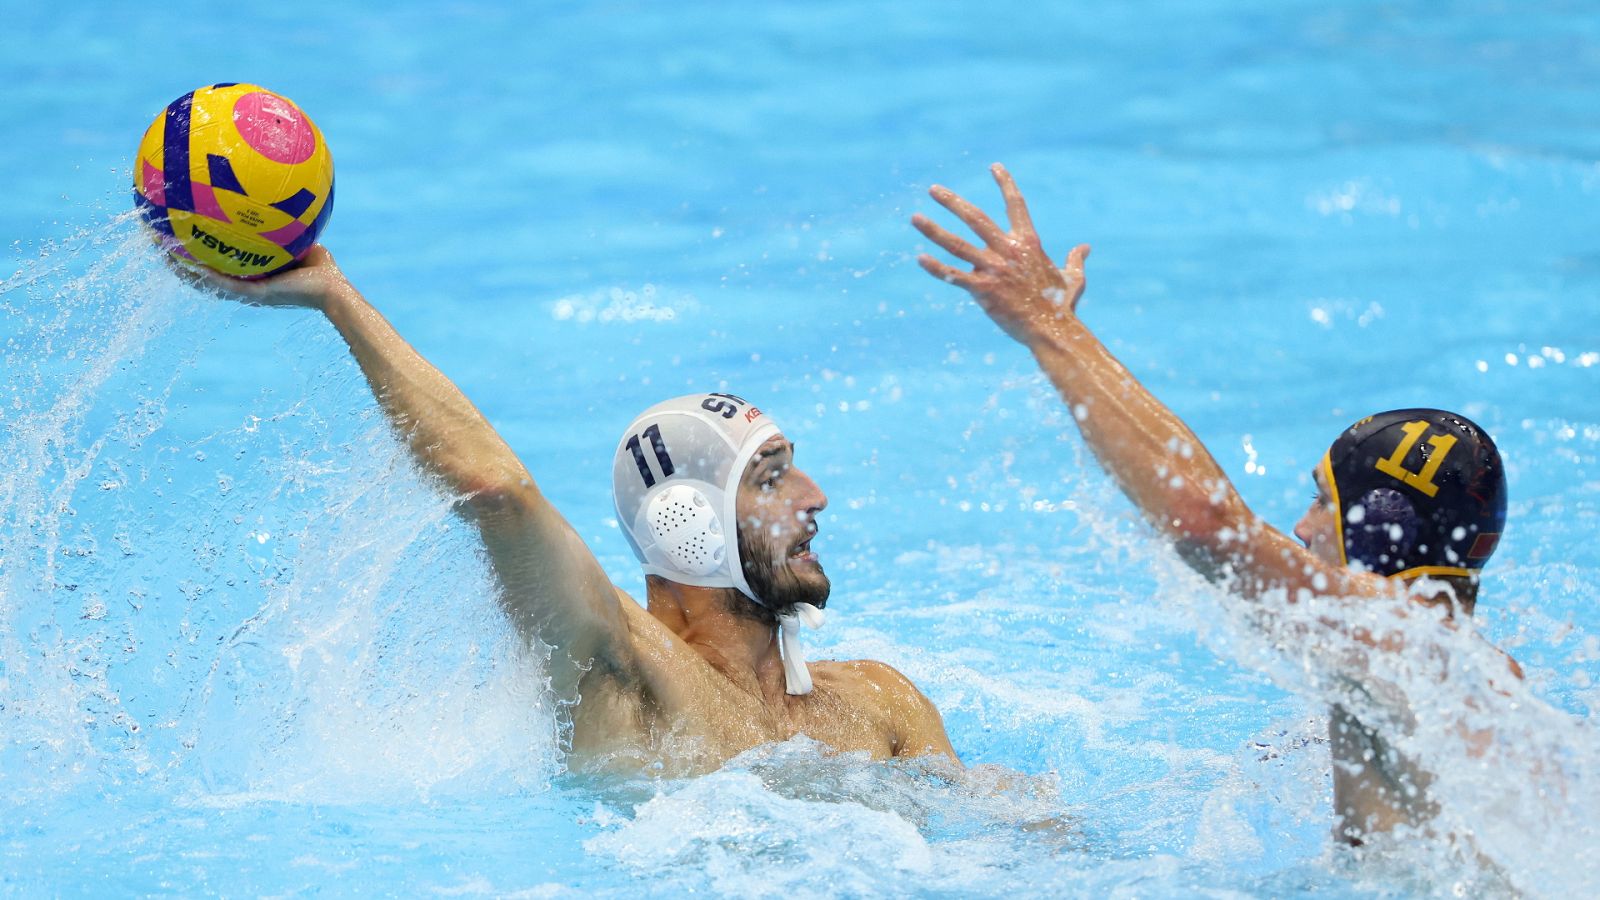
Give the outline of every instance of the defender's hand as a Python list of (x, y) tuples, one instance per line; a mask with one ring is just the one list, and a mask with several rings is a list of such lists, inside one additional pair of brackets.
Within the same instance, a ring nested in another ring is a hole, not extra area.
[(985, 248), (977, 248), (919, 214), (913, 216), (912, 223), (924, 236), (956, 257), (974, 266), (970, 273), (925, 255), (919, 256), (918, 263), (933, 276), (966, 289), (990, 317), (1012, 337), (1026, 344), (1030, 337), (1048, 330), (1054, 323), (1072, 316), (1085, 287), (1083, 264), (1091, 251), (1087, 244), (1077, 246), (1069, 254), (1063, 267), (1057, 268), (1042, 248), (1023, 198), (1008, 172), (998, 163), (990, 168), (1004, 196), (1011, 232), (1004, 232), (979, 208), (942, 186), (934, 185), (929, 194), (958, 217), (984, 241)]
[(179, 277), (193, 285), (213, 291), (224, 297), (254, 306), (311, 308), (325, 311), (327, 300), (349, 285), (329, 251), (320, 244), (313, 246), (294, 267), (259, 280), (247, 280), (226, 276), (205, 267), (169, 260), (172, 269)]

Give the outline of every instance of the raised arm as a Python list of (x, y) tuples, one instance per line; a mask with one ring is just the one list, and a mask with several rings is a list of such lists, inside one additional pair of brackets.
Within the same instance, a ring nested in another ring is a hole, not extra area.
[(931, 275), (966, 289), (1006, 333), (1029, 348), (1066, 403), (1091, 450), (1145, 517), (1174, 544), (1185, 562), (1212, 581), (1227, 581), (1232, 588), (1252, 597), (1270, 589), (1287, 589), (1291, 601), (1303, 590), (1339, 596), (1373, 595), (1391, 590), (1381, 579), (1323, 563), (1293, 540), (1257, 517), (1246, 505), (1220, 467), (1188, 427), (1128, 372), (1076, 315), (1076, 305), (1084, 289), (1084, 264), (1090, 249), (1084, 244), (1072, 249), (1063, 268), (1057, 268), (1042, 247), (1021, 194), (1004, 168), (996, 164), (992, 171), (1005, 199), (1010, 230), (1004, 231), (975, 206), (945, 188), (934, 186), (930, 195), (962, 220), (985, 244), (975, 247), (919, 214), (912, 224), (934, 243), (972, 266), (970, 272), (922, 255), (918, 261)]
[[(299, 267), (258, 282), (239, 281), (204, 271), (190, 274), (223, 294), (253, 305), (313, 308), (323, 312), (349, 346), (379, 404), (420, 465), (460, 497), (460, 511), (479, 529), (501, 589), (502, 603), (523, 635), (537, 637), (568, 655), (578, 670), (597, 658), (619, 668), (628, 662), (626, 630), (617, 592), (588, 548), (541, 493), (517, 456), (463, 393), (414, 349), (348, 281), (321, 245), (313, 248)], [(560, 680), (577, 677), (575, 673), (552, 672)]]

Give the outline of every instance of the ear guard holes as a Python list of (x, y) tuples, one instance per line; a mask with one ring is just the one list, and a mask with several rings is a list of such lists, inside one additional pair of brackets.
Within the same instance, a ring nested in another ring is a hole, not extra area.
[(704, 494), (689, 485), (679, 484), (666, 488), (648, 501), (647, 518), (654, 540), (685, 573), (697, 576), (711, 575), (721, 567), (726, 555), (726, 541), (718, 518)]

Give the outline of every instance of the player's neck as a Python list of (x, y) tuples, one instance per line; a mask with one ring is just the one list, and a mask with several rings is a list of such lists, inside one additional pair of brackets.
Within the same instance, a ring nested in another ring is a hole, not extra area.
[(753, 677), (765, 690), (766, 682), (774, 679), (782, 693), (782, 665), (777, 640), (777, 625), (743, 608), (751, 602), (729, 589), (695, 587), (652, 577), (647, 584), (648, 610), (716, 668), (733, 678)]
[(1416, 597), (1425, 603), (1448, 610), (1450, 619), (1459, 615), (1470, 619), (1474, 613), (1478, 590), (1478, 582), (1476, 578), (1456, 576), (1435, 576), (1423, 583), (1432, 591), (1423, 590), (1423, 585), (1417, 585), (1417, 579), (1407, 579), (1408, 586)]

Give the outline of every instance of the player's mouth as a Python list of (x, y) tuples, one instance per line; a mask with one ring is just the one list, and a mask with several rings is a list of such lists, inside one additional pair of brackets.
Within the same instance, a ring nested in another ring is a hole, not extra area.
[(810, 527), (810, 537), (795, 546), (789, 557), (790, 561), (817, 562), (817, 556), (811, 549), (811, 543), (816, 533), (816, 528), (814, 524)]

